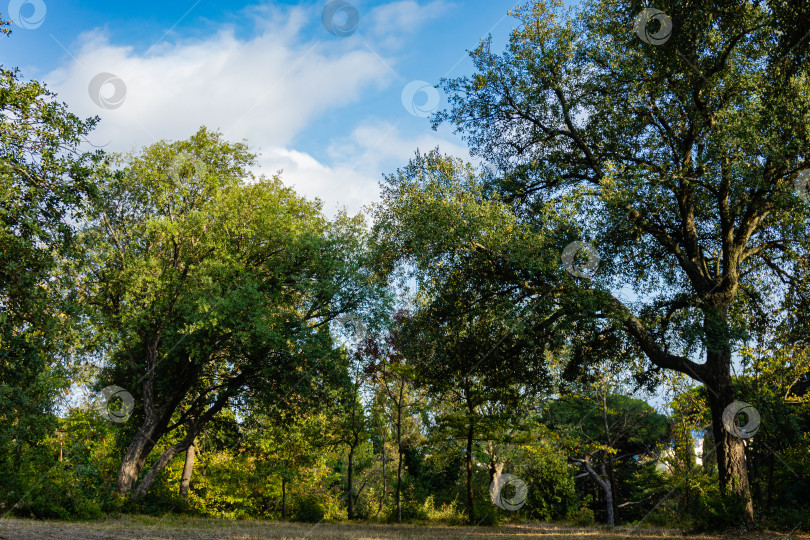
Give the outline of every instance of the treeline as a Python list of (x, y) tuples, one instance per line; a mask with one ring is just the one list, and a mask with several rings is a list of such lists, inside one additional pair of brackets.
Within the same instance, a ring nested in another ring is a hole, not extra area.
[[(521, 21), (501, 55), (486, 41), (471, 53), (475, 74), (442, 82), (450, 106), (432, 120), (452, 124), (487, 165), (479, 167), (431, 150), (382, 180), (382, 198), (364, 215), (324, 215), (319, 201), (306, 200), (275, 177), (258, 176), (251, 148), (205, 128), (183, 141), (161, 141), (126, 155), (82, 151), (97, 119), (78, 119), (42, 85), (0, 67), (0, 220), (0, 502), (4, 515), (87, 519), (111, 512), (189, 512), (230, 518), (416, 520), (487, 524), (509, 519), (727, 527), (807, 528), (810, 357), (807, 332), (810, 114), (806, 13), (778, 3), (724, 3), (638, 13), (636, 4), (602, 0), (565, 14), (553, 3), (532, 2), (513, 13)], [(640, 32), (651, 20), (678, 22), (672, 36)]]

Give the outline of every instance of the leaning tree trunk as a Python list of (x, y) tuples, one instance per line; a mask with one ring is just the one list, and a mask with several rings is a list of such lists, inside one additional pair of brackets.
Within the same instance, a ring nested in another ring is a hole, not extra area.
[(574, 461), (582, 464), (588, 474), (601, 489), (604, 492), (607, 518), (607, 522), (609, 526), (615, 526), (615, 520), (612, 485), (609, 478), (606, 473), (605, 461), (604, 458), (601, 465), (602, 477), (595, 471), (590, 464), (591, 455), (586, 455), (584, 459), (572, 459)]
[(712, 422), (712, 430), (715, 442), (720, 488), (722, 494), (734, 495), (743, 504), (743, 524), (750, 528), (754, 525), (753, 505), (751, 497), (743, 440), (726, 430), (722, 418), (725, 408), (735, 401), (735, 392), (731, 377), (731, 353), (730, 338), (725, 309), (720, 309), (705, 317), (704, 327), (707, 338), (707, 359), (708, 379), (704, 382), (708, 389), (708, 397)]
[[(173, 395), (169, 401), (156, 411), (152, 406), (151, 389), (149, 392), (144, 384), (144, 407), (147, 413), (147, 418), (129, 448), (119, 471), (119, 493), (126, 494), (132, 489), (150, 452), (160, 438), (165, 433), (172, 413), (188, 391), (182, 389)], [(216, 399), (205, 412), (188, 420), (186, 435), (182, 440), (166, 449), (149, 468), (133, 493), (135, 499), (145, 496), (158, 476), (175, 456), (186, 451), (208, 423), (221, 411), (244, 381), (247, 376), (246, 372), (242, 372), (230, 381), (230, 387), (218, 394)], [(128, 462), (131, 453), (138, 458)], [(151, 431), (146, 436), (146, 429), (150, 426)]]
[(146, 461), (156, 444), (165, 433), (171, 419), (172, 413), (185, 396), (189, 387), (184, 380), (178, 383), (173, 394), (159, 408), (156, 404), (155, 391), (155, 376), (153, 367), (157, 362), (157, 342), (147, 349), (147, 375), (142, 384), (144, 419), (140, 427), (128, 446), (120, 467), (116, 483), (116, 490), (121, 495), (127, 495), (134, 489)]
[(141, 498), (147, 494), (157, 477), (166, 467), (172, 459), (189, 448), (196, 436), (196, 432), (193, 436), (188, 436), (179, 442), (171, 446), (160, 455), (157, 460), (148, 470), (141, 481), (138, 485), (133, 494), (136, 499)]
[(195, 456), (196, 448), (193, 442), (186, 451), (185, 461), (180, 484), (179, 492), (180, 496), (187, 500), (188, 498), (189, 489), (195, 461)]
[(126, 495), (132, 490), (136, 483), (148, 456), (156, 444), (156, 440), (161, 437), (157, 434), (156, 422), (146, 419), (132, 440), (122, 460), (116, 483), (116, 490), (121, 495)]

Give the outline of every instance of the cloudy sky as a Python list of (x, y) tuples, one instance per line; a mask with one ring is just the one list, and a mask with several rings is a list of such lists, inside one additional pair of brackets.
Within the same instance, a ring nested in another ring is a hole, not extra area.
[(98, 116), (102, 119), (90, 142), (111, 151), (128, 151), (162, 139), (185, 139), (202, 125), (221, 130), (230, 140), (246, 140), (260, 155), (261, 171), (269, 175), (283, 168), (283, 180), (308, 197), (320, 197), (330, 215), (340, 206), (355, 212), (377, 198), (380, 176), (404, 165), (417, 149), (428, 150), (438, 145), (446, 153), (468, 157), (463, 142), (446, 127), (432, 130), (426, 115), (447, 105), (443, 95), (431, 87), (442, 78), (469, 74), (473, 67), (466, 52), (491, 33), (496, 50), (502, 49), (515, 22), (507, 13), (517, 0), (460, 1), (430, 0), (306, 2), (193, 0), (120, 2), (99, 1), (11, 0), (1, 11), (4, 19), (14, 19), (12, 37), (2, 39), (0, 63), (21, 68), (24, 77), (43, 81), (80, 117)]

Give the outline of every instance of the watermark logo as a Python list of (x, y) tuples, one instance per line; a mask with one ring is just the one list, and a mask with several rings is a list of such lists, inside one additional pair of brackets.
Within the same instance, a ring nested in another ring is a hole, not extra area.
[(98, 106), (105, 109), (117, 109), (122, 105), (126, 97), (127, 91), (126, 83), (119, 77), (111, 73), (103, 72), (93, 77), (88, 86), (88, 94), (92, 101)]
[(8, 13), (14, 23), (24, 29), (35, 29), (40, 27), (43, 23), (45, 19), (47, 11), (46, 5), (43, 0), (11, 0), (8, 5)]
[(331, 0), (324, 8), (322, 14), (322, 23), (326, 30), (332, 34), (339, 37), (347, 37), (353, 34), (356, 30), (359, 24), (359, 14), (356, 8), (349, 3), (343, 0)]
[(411, 82), (406, 85), (402, 92), (401, 98), (404, 108), (412, 115), (418, 117), (425, 118), (437, 110), (440, 100), (440, 95), (438, 90), (428, 82), (417, 80)]
[(335, 321), (339, 323), (345, 331), (358, 341), (364, 341), (368, 336), (368, 332), (366, 327), (362, 320), (356, 314), (345, 314), (336, 318)]
[(802, 169), (797, 176), (794, 182), (794, 187), (797, 194), (803, 201), (810, 202), (810, 169)]
[(595, 275), (597, 269), (600, 261), (600, 257), (595, 248), (590, 244), (579, 241), (574, 241), (566, 246), (561, 255), (562, 263), (566, 270), (573, 275), (577, 277), (589, 279)]
[(207, 171), (205, 164), (200, 158), (187, 151), (182, 151), (173, 159), (169, 166), (169, 176), (174, 183), (179, 183), (183, 177), (188, 178), (193, 178), (205, 175)]
[(729, 433), (738, 438), (743, 439), (747, 439), (753, 437), (759, 429), (761, 421), (760, 413), (756, 408), (746, 402), (736, 401), (727, 406), (724, 410), (722, 416), (722, 421), (725, 428)]
[[(653, 45), (661, 45), (667, 42), (670, 38), (672, 33), (673, 25), (670, 17), (660, 10), (653, 8), (646, 8), (637, 15), (634, 25), (634, 31), (643, 42)], [(654, 32), (650, 32), (652, 22), (657, 22), (659, 29)]]
[(493, 504), (504, 510), (511, 511), (516, 511), (524, 506), (528, 492), (528, 486), (519, 478), (510, 474), (501, 474), (492, 481), (489, 488), (490, 496)]
[(122, 387), (111, 385), (101, 390), (102, 398), (99, 404), (99, 411), (102, 417), (111, 422), (118, 423), (123, 423), (127, 421), (133, 412), (134, 406), (134, 399), (132, 395)]

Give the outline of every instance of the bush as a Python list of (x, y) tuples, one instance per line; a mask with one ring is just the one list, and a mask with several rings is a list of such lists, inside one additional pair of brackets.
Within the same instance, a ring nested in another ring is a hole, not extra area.
[(446, 523), (452, 525), (465, 523), (465, 517), (462, 511), (458, 507), (458, 501), (454, 500), (449, 503), (442, 504), (440, 508), (436, 509), (433, 495), (428, 496), (423, 505), (423, 510), (429, 521)]
[(744, 513), (744, 503), (733, 496), (727, 495), (715, 495), (700, 498), (697, 503), (693, 518), (693, 526), (695, 530), (701, 532), (718, 531), (741, 527)]
[(94, 470), (84, 467), (71, 468), (66, 463), (55, 467), (43, 475), (32, 476), (30, 484), (18, 499), (13, 492), (9, 493), (8, 500), (13, 502), (12, 511), (17, 515), (42, 519), (98, 519), (102, 514), (99, 492), (104, 491), (105, 487)]
[(565, 458), (553, 451), (533, 454), (528, 464), (516, 473), (526, 484), (528, 489), (524, 512), (528, 517), (544, 521), (549, 521), (565, 518), (571, 510), (577, 510), (577, 495), (573, 476)]
[(579, 508), (575, 507), (569, 507), (564, 520), (573, 525), (580, 526), (592, 526), (595, 522), (595, 514), (591, 507), (591, 496), (589, 495), (584, 498), (581, 502)]
[(327, 511), (317, 498), (307, 496), (298, 500), (293, 513), (292, 518), (293, 521), (312, 523), (318, 523), (324, 520)]
[(773, 510), (766, 515), (757, 518), (758, 524), (767, 529), (798, 532), (805, 532), (810, 530), (810, 509), (794, 507), (780, 507)]

